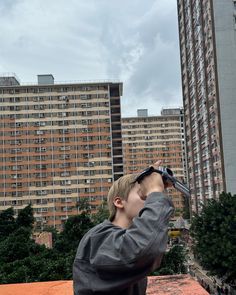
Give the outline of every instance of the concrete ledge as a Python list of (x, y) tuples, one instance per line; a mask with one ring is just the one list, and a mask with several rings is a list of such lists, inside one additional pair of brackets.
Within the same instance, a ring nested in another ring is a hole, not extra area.
[(148, 286), (147, 295), (155, 294), (156, 295), (205, 295), (209, 294), (200, 284), (189, 275), (173, 275), (169, 276), (163, 276), (149, 277), (148, 280)]
[[(160, 295), (205, 295), (209, 294), (202, 286), (189, 275), (175, 275), (171, 276), (164, 276), (148, 277), (148, 286), (147, 295), (153, 295), (151, 294)], [(50, 282), (42, 282), (30, 283), (12, 284), (0, 285), (0, 294), (9, 295), (59, 295), (73, 295), (73, 281), (52, 281)]]

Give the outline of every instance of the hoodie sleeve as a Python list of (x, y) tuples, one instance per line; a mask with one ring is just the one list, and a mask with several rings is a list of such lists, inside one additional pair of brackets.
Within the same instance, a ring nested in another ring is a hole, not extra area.
[(93, 236), (90, 245), (97, 245), (96, 250), (91, 252), (90, 262), (101, 275), (111, 276), (122, 271), (125, 275), (126, 270), (130, 277), (132, 271), (137, 272), (142, 275), (148, 274), (154, 267), (158, 267), (160, 264), (162, 256), (166, 249), (168, 237), (168, 223), (174, 209), (172, 201), (167, 197), (161, 193), (155, 193), (150, 194), (147, 199), (144, 207), (140, 212), (138, 217), (134, 218), (132, 225), (127, 229), (114, 230), (111, 235), (99, 240), (99, 236)]

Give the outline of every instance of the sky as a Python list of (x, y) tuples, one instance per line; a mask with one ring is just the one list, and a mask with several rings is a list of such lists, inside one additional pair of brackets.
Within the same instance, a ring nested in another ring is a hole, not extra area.
[(72, 82), (113, 80), (123, 82), (123, 95), (121, 99), (122, 117), (137, 116), (137, 109), (148, 109), (148, 115), (159, 115), (162, 108), (182, 106), (178, 30), (176, 0), (0, 0), (0, 74), (15, 73), (22, 83), (37, 83), (37, 74), (52, 74), (56, 82), (65, 81)]

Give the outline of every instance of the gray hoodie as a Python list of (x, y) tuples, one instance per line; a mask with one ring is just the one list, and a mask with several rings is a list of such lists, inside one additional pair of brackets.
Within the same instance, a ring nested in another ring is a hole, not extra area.
[(107, 220), (91, 229), (82, 239), (78, 248), (73, 267), (74, 295), (104, 294), (121, 295), (142, 295), (146, 294), (147, 280), (146, 276), (152, 271), (160, 265), (163, 254), (166, 250), (168, 235), (168, 221), (174, 210), (172, 201), (161, 193), (151, 193), (145, 202), (144, 208), (140, 211), (139, 216), (134, 218), (132, 224), (127, 230), (114, 225)]

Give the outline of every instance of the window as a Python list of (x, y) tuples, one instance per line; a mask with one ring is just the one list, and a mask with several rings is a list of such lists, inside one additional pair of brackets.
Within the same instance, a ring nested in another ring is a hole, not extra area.
[(58, 100), (67, 100), (69, 98), (66, 96), (60, 96), (59, 95)]
[(63, 138), (59, 138), (58, 141), (59, 142), (69, 142), (71, 140), (67, 137)]
[(60, 165), (59, 163), (59, 168), (65, 168), (70, 167), (70, 163), (61, 163)]
[(63, 151), (70, 150), (70, 146), (66, 146), (58, 148), (61, 150), (59, 151)]
[(90, 183), (94, 183), (94, 179), (86, 179), (84, 182), (89, 184)]
[(94, 164), (96, 163), (92, 162), (88, 162), (86, 163), (85, 161), (84, 166), (85, 167), (94, 167)]
[(86, 192), (90, 193), (88, 192), (93, 193), (95, 192), (95, 189), (93, 188), (85, 188), (85, 192)]
[(70, 172), (65, 171), (65, 172), (60, 173), (60, 176), (63, 177), (70, 176)]
[(21, 132), (19, 131), (11, 131), (11, 136), (16, 136), (21, 135)]
[(58, 117), (66, 117), (67, 115), (67, 113), (65, 112), (61, 112), (63, 113), (58, 113)]
[(14, 153), (18, 153), (22, 152), (22, 149), (20, 148), (13, 148), (12, 150), (11, 148), (11, 153), (14, 154)]
[(22, 187), (22, 183), (14, 183), (10, 185), (12, 186), (10, 187), (15, 188), (21, 188)]
[(80, 99), (82, 100), (91, 99), (91, 95), (82, 94), (84, 95), (80, 95)]
[(11, 177), (13, 179), (22, 178), (22, 174), (12, 174)]
[(35, 138), (34, 143), (45, 143), (46, 141), (46, 139), (44, 138), (38, 138), (40, 139), (36, 139)]
[(12, 128), (19, 127), (23, 126), (23, 124), (19, 122), (14, 122), (16, 123), (11, 123), (10, 126)]
[(59, 109), (63, 109), (68, 108), (69, 105), (67, 104), (59, 104), (58, 107)]
[(41, 191), (36, 191), (36, 195), (47, 195), (47, 191), (43, 190), (39, 190)]
[(61, 189), (61, 194), (71, 194), (72, 192), (72, 190), (70, 189), (63, 189), (62, 191)]
[(65, 159), (70, 159), (70, 155), (68, 154), (64, 154), (60, 156), (60, 159), (64, 160)]
[[(33, 101), (37, 101), (35, 102), (40, 101), (44, 101), (44, 98), (42, 97), (33, 97)], [(36, 92), (38, 91), (33, 91)], [(35, 90), (37, 90), (36, 88)]]
[(41, 126), (45, 126), (46, 124), (46, 123), (42, 121), (43, 122), (34, 122), (34, 126), (38, 127)]
[(58, 121), (58, 125), (60, 126), (64, 126), (69, 125), (69, 121)]
[(36, 204), (47, 204), (47, 200), (43, 199), (37, 199), (36, 202)]
[(59, 133), (61, 134), (65, 134), (69, 133), (69, 129), (59, 129)]
[(36, 187), (43, 187), (47, 186), (47, 182), (45, 181), (39, 181), (41, 182), (36, 182)]
[(34, 105), (34, 110), (44, 110), (45, 106), (43, 105), (39, 105), (41, 104), (37, 105)]
[(20, 98), (18, 97), (10, 97), (10, 102), (14, 102), (12, 103), (16, 102), (20, 102)]
[(17, 111), (21, 110), (21, 107), (19, 106), (10, 106), (10, 111)]
[(36, 169), (43, 169), (43, 170), (47, 169), (47, 165), (45, 164), (36, 164)]
[(42, 172), (40, 173), (36, 173), (35, 176), (37, 178), (46, 178), (47, 177), (47, 173)]
[(63, 180), (65, 181), (61, 181), (60, 184), (63, 185), (71, 185), (71, 181), (69, 180)]
[(36, 135), (43, 135), (44, 133), (44, 131), (42, 130), (36, 130)]
[(46, 147), (37, 147), (36, 149), (35, 147), (35, 152), (46, 152), (47, 148), (46, 150)]
[(38, 155), (40, 156), (36, 156), (35, 159), (38, 161), (44, 160), (42, 161), (46, 160), (46, 156), (44, 155)]
[(13, 140), (9, 143), (12, 145), (21, 145), (21, 140)]
[(21, 166), (12, 166), (11, 170), (15, 171), (20, 170), (21, 170)]
[(15, 191), (11, 193), (12, 197), (21, 197), (22, 196), (22, 192), (17, 192)]
[(10, 157), (10, 161), (13, 162), (22, 161), (22, 157)]

